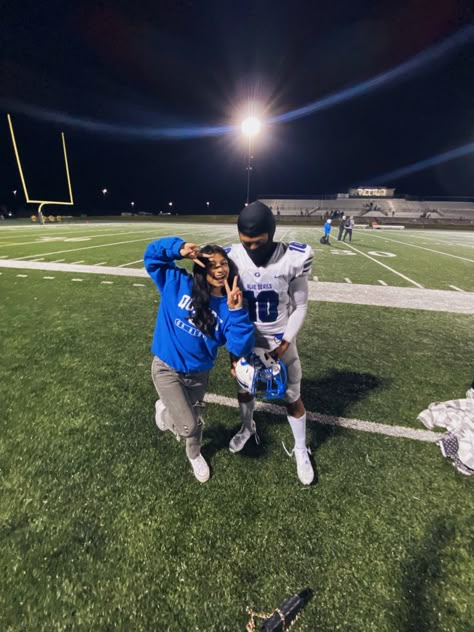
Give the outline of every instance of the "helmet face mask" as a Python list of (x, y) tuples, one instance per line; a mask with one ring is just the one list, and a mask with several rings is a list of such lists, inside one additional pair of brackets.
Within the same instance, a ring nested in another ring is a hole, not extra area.
[(287, 372), (286, 367), (282, 361), (272, 357), (269, 353), (262, 349), (255, 349), (250, 355), (239, 359), (235, 368), (236, 378), (241, 388), (258, 398), (267, 399), (280, 399), (284, 396), (287, 386)]

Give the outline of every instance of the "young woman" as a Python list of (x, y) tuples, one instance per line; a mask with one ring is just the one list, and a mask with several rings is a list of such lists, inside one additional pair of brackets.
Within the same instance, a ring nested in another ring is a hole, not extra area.
[[(186, 453), (198, 482), (207, 482), (210, 474), (208, 465), (201, 454), (201, 445), (203, 426), (202, 414), (210, 369), (214, 366), (219, 346), (225, 345), (228, 351), (238, 357), (248, 354), (253, 346), (253, 327), (243, 306), (242, 292), (239, 287), (236, 267), (220, 246), (208, 245), (201, 249), (195, 244), (186, 242), (178, 237), (169, 237), (153, 242), (147, 247), (144, 258), (145, 267), (159, 290), (161, 298), (151, 349), (154, 355), (152, 366), (152, 378), (160, 399), (156, 402), (156, 422), (159, 429), (172, 431), (178, 438), (184, 438), (186, 443)], [(183, 258), (192, 259), (194, 263), (192, 276), (174, 262)]]

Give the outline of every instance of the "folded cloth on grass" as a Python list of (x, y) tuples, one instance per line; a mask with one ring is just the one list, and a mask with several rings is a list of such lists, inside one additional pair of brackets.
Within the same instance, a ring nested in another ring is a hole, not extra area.
[(440, 427), (446, 428), (448, 432), (442, 435), (438, 442), (443, 456), (452, 459), (454, 466), (462, 473), (468, 475), (474, 475), (474, 385), (466, 393), (466, 398), (433, 403), (418, 415), (417, 419), (429, 429)]

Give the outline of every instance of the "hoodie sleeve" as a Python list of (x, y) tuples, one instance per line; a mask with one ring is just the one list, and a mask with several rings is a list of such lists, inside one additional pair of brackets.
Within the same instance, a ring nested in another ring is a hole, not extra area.
[(226, 348), (232, 354), (238, 357), (248, 355), (251, 351), (254, 345), (254, 326), (251, 322), (245, 309), (241, 309), (229, 310), (225, 325), (224, 332), (226, 340)]
[(178, 237), (167, 237), (150, 243), (146, 249), (144, 256), (144, 264), (148, 273), (160, 291), (162, 291), (166, 282), (170, 280), (179, 278), (183, 274), (187, 274), (182, 268), (178, 268), (174, 262), (182, 258), (179, 252), (185, 241)]

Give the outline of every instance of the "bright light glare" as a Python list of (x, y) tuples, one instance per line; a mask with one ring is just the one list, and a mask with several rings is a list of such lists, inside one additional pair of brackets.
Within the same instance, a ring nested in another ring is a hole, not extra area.
[(259, 132), (261, 128), (261, 124), (260, 120), (255, 117), (248, 117), (242, 122), (241, 126), (241, 130), (244, 135), (251, 137), (255, 135)]

